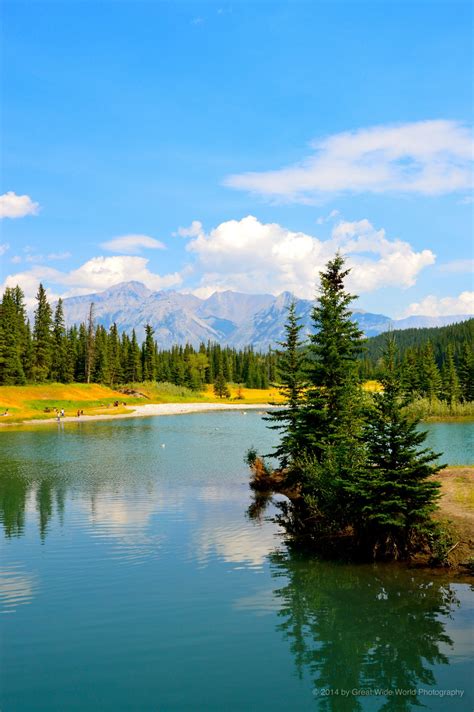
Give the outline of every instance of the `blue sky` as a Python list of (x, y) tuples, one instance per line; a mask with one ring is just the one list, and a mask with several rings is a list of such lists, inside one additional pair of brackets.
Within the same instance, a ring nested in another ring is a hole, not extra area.
[(201, 295), (228, 288), (250, 292), (293, 290), (303, 296), (312, 296), (318, 271), (338, 247), (353, 267), (351, 286), (360, 296), (359, 307), (392, 315), (469, 313), (473, 307), (472, 291), (472, 3), (459, 1), (243, 2), (59, 1), (3, 2), (3, 74), (0, 285), (21, 284), (30, 302), (41, 280), (53, 296), (90, 293), (127, 279), (139, 279), (151, 287), (189, 290)]

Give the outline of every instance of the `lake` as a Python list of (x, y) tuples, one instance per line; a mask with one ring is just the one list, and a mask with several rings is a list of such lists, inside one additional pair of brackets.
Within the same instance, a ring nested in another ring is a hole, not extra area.
[[(258, 413), (250, 411), (37, 426), (0, 434), (0, 517), (2, 524), (0, 594), (0, 707), (3, 712), (226, 710), (410, 710), (419, 702), (429, 710), (473, 710), (472, 682), (474, 595), (468, 583), (450, 583), (442, 576), (390, 566), (348, 566), (318, 562), (288, 551), (269, 510), (260, 520), (246, 516), (251, 499), (243, 456), (250, 445), (270, 451), (274, 437)], [(472, 423), (426, 424), (431, 446), (445, 452), (444, 460), (454, 464), (472, 463)]]

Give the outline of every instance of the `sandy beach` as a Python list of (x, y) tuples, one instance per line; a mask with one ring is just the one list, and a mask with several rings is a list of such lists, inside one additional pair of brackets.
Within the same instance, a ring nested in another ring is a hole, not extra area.
[[(236, 404), (222, 403), (165, 403), (161, 404), (147, 404), (135, 406), (129, 406), (129, 412), (114, 415), (113, 412), (95, 415), (67, 416), (61, 418), (59, 422), (89, 422), (101, 420), (112, 420), (125, 418), (174, 415), (221, 410), (226, 411), (238, 410), (242, 411), (253, 410), (266, 410), (272, 407), (267, 404), (244, 404), (240, 403)], [(49, 424), (58, 422), (57, 417), (43, 419), (32, 419), (23, 421), (23, 423), (12, 423), (12, 425), (33, 424)], [(7, 421), (1, 425), (8, 425)]]

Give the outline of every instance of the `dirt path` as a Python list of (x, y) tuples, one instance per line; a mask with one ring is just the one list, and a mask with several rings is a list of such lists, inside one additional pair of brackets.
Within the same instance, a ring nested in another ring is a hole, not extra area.
[(450, 517), (462, 520), (471, 525), (474, 533), (474, 467), (452, 467), (440, 472), (436, 478), (442, 483), (442, 495), (440, 501), (440, 507), (443, 513)]
[(456, 547), (449, 557), (450, 564), (455, 566), (468, 561), (474, 558), (474, 467), (449, 467), (437, 474), (436, 479), (441, 482), (441, 496), (439, 502), (439, 510), (436, 514), (436, 518), (449, 523), (454, 535)]

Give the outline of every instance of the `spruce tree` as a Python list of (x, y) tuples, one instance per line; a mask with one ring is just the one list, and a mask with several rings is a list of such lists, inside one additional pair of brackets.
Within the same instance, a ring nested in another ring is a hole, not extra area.
[(95, 331), (94, 340), (94, 366), (91, 378), (94, 382), (103, 384), (110, 385), (111, 381), (109, 362), (109, 349), (107, 332), (103, 326), (99, 325)]
[[(304, 390), (305, 386), (304, 373), (305, 358), (300, 333), (303, 327), (296, 313), (296, 305), (293, 300), (288, 307), (288, 313), (285, 325), (285, 340), (277, 343), (283, 348), (278, 353), (278, 390), (284, 400), (284, 406), (268, 412), (266, 419), (273, 423), (270, 428), (282, 431), (280, 443), (272, 454), (279, 459), (281, 469), (296, 461), (301, 453), (300, 413), (304, 400)], [(270, 403), (275, 406), (280, 404)]]
[(436, 398), (440, 395), (442, 383), (440, 373), (435, 359), (433, 347), (429, 340), (426, 345), (420, 351), (420, 386), (422, 394), (426, 396), (430, 401)]
[(428, 541), (433, 531), (431, 516), (436, 507), (439, 484), (429, 478), (443, 467), (435, 462), (439, 455), (428, 449), (420, 449), (426, 438), (426, 433), (417, 429), (418, 421), (405, 413), (410, 400), (402, 390), (399, 370), (396, 365), (396, 350), (393, 338), (389, 337), (384, 355), (385, 370), (381, 380), (383, 391), (373, 394), (373, 406), (368, 412), (362, 434), (366, 452), (366, 464), (343, 485), (350, 502), (351, 520), (359, 552), (371, 558), (404, 558), (417, 551)]
[(470, 344), (466, 343), (461, 355), (459, 367), (459, 377), (462, 397), (465, 402), (474, 401), (474, 353)]
[(85, 379), (86, 383), (91, 383), (94, 368), (95, 354), (95, 326), (94, 321), (95, 317), (94, 308), (94, 303), (90, 304), (87, 326), (86, 328), (85, 357)]
[(353, 320), (350, 306), (355, 297), (345, 290), (344, 282), (351, 270), (344, 268), (344, 258), (338, 253), (334, 259), (329, 261), (324, 272), (320, 272), (320, 292), (312, 312), (313, 333), (310, 337), (308, 353), (309, 362), (308, 375), (309, 386), (304, 407), (301, 412), (302, 447), (305, 452), (314, 456), (320, 461), (324, 455), (326, 446), (340, 440), (349, 441), (357, 432), (360, 413), (360, 394), (357, 359), (363, 348), (363, 334)]
[(34, 351), (33, 362), (33, 372), (35, 380), (42, 382), (46, 380), (49, 376), (51, 367), (53, 347), (52, 332), (52, 311), (42, 284), (40, 284), (37, 295), (37, 307), (35, 313), (33, 336), (33, 347)]
[(59, 298), (55, 311), (53, 323), (52, 336), (52, 350), (51, 373), (51, 380), (66, 383), (71, 381), (73, 377), (72, 370), (72, 362), (67, 339), (64, 318), (62, 298)]
[(141, 381), (141, 366), (140, 349), (138, 345), (135, 329), (133, 329), (128, 352), (125, 373), (125, 380), (132, 383)]
[(230, 392), (225, 379), (222, 367), (214, 383), (214, 392), (217, 397), (222, 398), (230, 398)]
[(145, 327), (145, 341), (143, 345), (142, 357), (143, 361), (143, 381), (150, 381), (155, 380), (156, 373), (155, 372), (155, 345), (153, 336), (154, 330), (148, 323)]
[(0, 384), (6, 385), (21, 384), (25, 382), (25, 375), (22, 360), (22, 355), (25, 349), (25, 338), (23, 330), (20, 326), (19, 315), (14, 290), (8, 287), (4, 293), (0, 307)]
[(33, 341), (30, 324), (29, 320), (26, 321), (25, 342), (25, 347), (22, 362), (25, 375), (27, 380), (33, 380), (34, 355), (34, 350)]
[(113, 323), (109, 330), (108, 341), (109, 368), (111, 385), (112, 385), (122, 382), (123, 378), (123, 374), (121, 362), (121, 357), (120, 340), (118, 335), (118, 331), (116, 323)]
[(298, 536), (319, 546), (323, 539), (327, 548), (332, 538), (337, 539), (347, 528), (350, 517), (344, 486), (357, 473), (364, 458), (363, 446), (360, 442), (362, 407), (362, 395), (359, 380), (357, 359), (363, 348), (362, 333), (353, 321), (350, 306), (355, 297), (345, 290), (344, 282), (349, 273), (344, 267), (344, 260), (338, 253), (320, 274), (320, 292), (312, 312), (314, 331), (308, 349), (309, 366), (306, 373), (309, 384), (305, 394), (304, 404), (299, 413), (297, 428), (298, 462), (289, 469), (284, 482), (286, 486), (297, 490), (300, 496), (289, 503), (282, 503), (283, 516), (281, 522), (290, 534)]
[(26, 375), (26, 361), (28, 345), (28, 338), (32, 335), (28, 335), (28, 329), (29, 329), (24, 298), (24, 294), (21, 288), (17, 284), (13, 290), (12, 290), (16, 313), (16, 323), (17, 341), (19, 348), (23, 369)]
[(454, 356), (452, 344), (448, 344), (446, 351), (446, 355), (442, 370), (442, 393), (443, 397), (449, 404), (451, 406), (459, 400), (461, 390), (458, 376), (454, 360)]
[(88, 346), (90, 342), (88, 331), (85, 324), (81, 323), (77, 332), (76, 347), (75, 375), (74, 380), (78, 382), (87, 382), (88, 364)]

